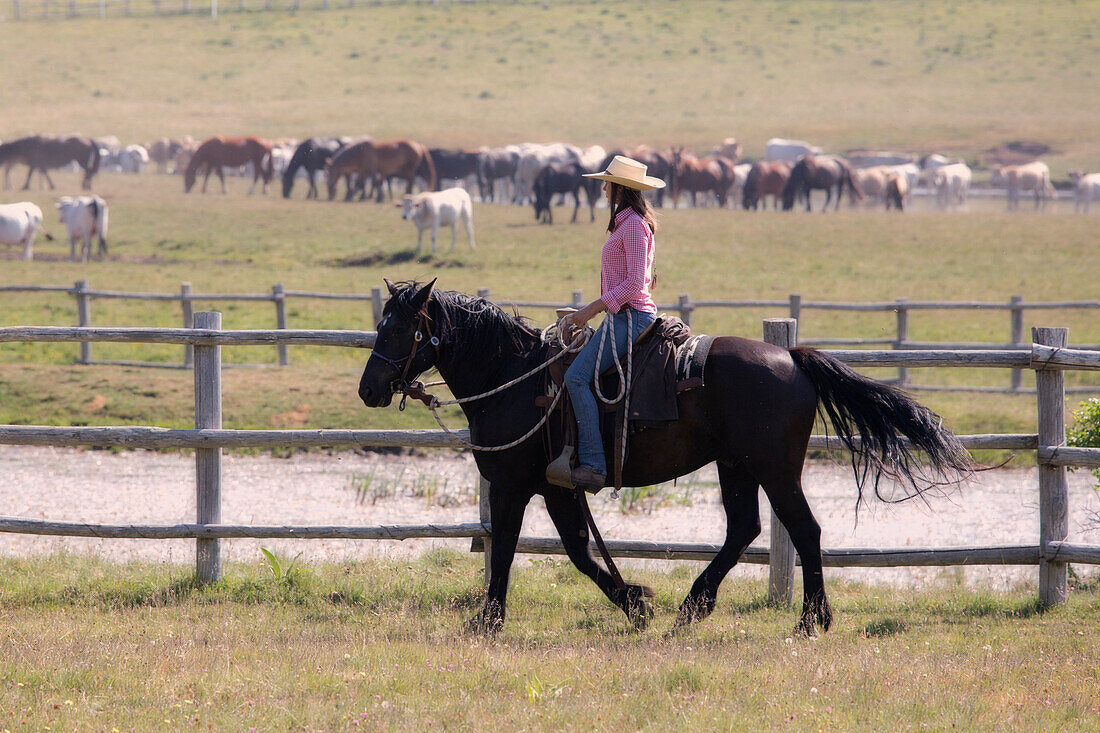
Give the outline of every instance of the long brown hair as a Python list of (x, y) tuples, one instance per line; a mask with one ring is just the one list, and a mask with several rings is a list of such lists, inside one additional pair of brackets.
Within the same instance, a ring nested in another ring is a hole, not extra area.
[(610, 219), (607, 229), (609, 233), (614, 231), (616, 216), (622, 211), (628, 208), (632, 209), (646, 222), (652, 234), (656, 232), (658, 227), (656, 214), (648, 201), (643, 196), (641, 191), (609, 181), (609, 199)]

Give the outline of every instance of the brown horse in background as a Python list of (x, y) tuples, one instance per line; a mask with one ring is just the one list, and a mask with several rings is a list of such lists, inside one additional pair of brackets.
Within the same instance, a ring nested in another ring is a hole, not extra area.
[(686, 191), (691, 194), (691, 202), (693, 207), (697, 205), (697, 193), (714, 193), (720, 207), (725, 205), (726, 195), (734, 180), (734, 162), (716, 155), (699, 158), (682, 148), (673, 149), (669, 185), (674, 208), (678, 203), (680, 194)]
[(838, 210), (843, 190), (847, 185), (851, 198), (861, 200), (865, 198), (846, 161), (836, 156), (826, 155), (805, 155), (792, 167), (791, 174), (782, 192), (784, 212), (793, 209), (796, 199), (805, 198), (807, 213), (811, 210), (810, 194), (813, 189), (825, 189), (826, 199), (822, 211), (826, 211), (833, 194), (833, 188), (836, 188), (836, 202), (834, 210)]
[(262, 191), (265, 195), (273, 174), (273, 164), (271, 156), (271, 143), (261, 138), (252, 137), (240, 138), (230, 138), (215, 136), (204, 141), (194, 153), (185, 171), (184, 188), (186, 194), (193, 188), (200, 170), (204, 171), (203, 193), (205, 193), (210, 174), (215, 171), (220, 181), (223, 194), (227, 192), (223, 170), (224, 165), (237, 168), (252, 162), (254, 175), (249, 195), (253, 193), (258, 180), (263, 179)]
[(28, 166), (28, 175), (22, 190), (29, 189), (32, 176), (35, 170), (39, 170), (51, 189), (56, 189), (48, 174), (48, 169), (62, 167), (74, 161), (85, 171), (81, 187), (88, 191), (91, 187), (91, 180), (98, 171), (100, 163), (99, 148), (93, 140), (80, 136), (54, 137), (35, 135), (14, 140), (0, 145), (0, 163), (5, 169), (5, 188), (10, 186), (9, 173), (12, 166), (16, 164), (24, 164)]
[[(329, 201), (334, 199), (339, 178), (356, 173), (363, 185), (368, 179), (373, 182), (378, 202), (382, 202), (382, 183), (392, 176), (403, 178), (407, 181), (406, 194), (411, 194), (414, 183), (418, 175), (424, 176), (427, 191), (435, 189), (436, 175), (434, 163), (426, 146), (413, 140), (400, 140), (381, 143), (365, 140), (343, 148), (335, 154), (326, 167)], [(351, 200), (353, 190), (350, 185), (345, 200)]]
[(742, 192), (742, 205), (744, 209), (751, 209), (755, 210), (760, 206), (766, 207), (765, 197), (769, 195), (773, 196), (773, 208), (777, 210), (780, 197), (786, 185), (791, 173), (792, 164), (787, 161), (759, 161), (753, 164), (748, 173)]

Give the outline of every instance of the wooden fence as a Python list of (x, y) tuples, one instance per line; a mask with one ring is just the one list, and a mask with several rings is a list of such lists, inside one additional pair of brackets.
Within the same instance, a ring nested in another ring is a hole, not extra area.
[[(221, 577), (220, 540), (224, 538), (300, 538), (401, 539), (416, 537), (474, 537), (474, 549), (483, 549), (488, 567), (491, 527), (488, 506), (489, 487), (481, 480), (479, 522), (442, 525), (392, 526), (255, 526), (227, 525), (220, 523), (221, 449), (237, 447), (393, 446), (436, 447), (456, 445), (443, 431), (309, 430), (226, 430), (221, 427), (221, 347), (248, 345), (313, 345), (370, 348), (375, 340), (373, 332), (272, 330), (266, 331), (222, 331), (219, 312), (195, 313), (193, 329), (136, 328), (0, 327), (0, 342), (138, 342), (187, 345), (194, 348), (195, 428), (0, 426), (0, 444), (192, 448), (196, 455), (196, 523), (180, 525), (111, 525), (0, 518), (0, 532), (112, 538), (196, 538), (196, 574), (203, 583)], [(1039, 593), (1043, 604), (1057, 604), (1066, 600), (1068, 562), (1100, 564), (1100, 547), (1066, 543), (1068, 524), (1067, 466), (1100, 467), (1100, 449), (1065, 447), (1065, 401), (1063, 369), (1100, 369), (1100, 352), (1066, 348), (1067, 329), (1034, 328), (1030, 348), (978, 351), (943, 350), (833, 351), (833, 355), (851, 365), (870, 367), (994, 367), (1036, 370), (1037, 379), (1038, 431), (1034, 434), (960, 436), (969, 449), (1035, 450), (1039, 467), (1040, 544), (980, 547), (824, 550), (823, 562), (833, 567), (934, 566), (989, 564), (1040, 565)], [(771, 564), (769, 595), (774, 602), (790, 602), (795, 556), (785, 532), (773, 531), (771, 548), (748, 548), (742, 561)], [(621, 540), (607, 543), (621, 557), (708, 560), (719, 548), (709, 544), (644, 542)], [(765, 322), (765, 340), (787, 346), (796, 343), (796, 320), (771, 318)], [(550, 538), (521, 538), (518, 550), (525, 553), (564, 553), (560, 541)], [(813, 436), (810, 445), (815, 448), (840, 448), (839, 440)]]
[[(323, 10), (398, 4), (408, 0), (90, 0), (12, 0), (0, 6), (0, 20), (56, 20), (93, 17), (101, 19), (112, 17), (187, 15), (194, 14), (215, 17), (220, 13), (235, 12)], [(438, 4), (439, 0), (418, 0), (423, 4)], [(7, 13), (1, 8), (7, 5)]]
[[(800, 322), (804, 311), (880, 312), (894, 315), (895, 335), (891, 337), (867, 338), (817, 338), (800, 340), (801, 345), (820, 347), (851, 346), (882, 346), (897, 350), (947, 349), (969, 350), (1025, 348), (1025, 311), (1076, 310), (1100, 310), (1100, 300), (1027, 303), (1022, 296), (1013, 296), (1006, 302), (958, 301), (910, 301), (903, 297), (890, 301), (861, 303), (853, 302), (804, 301), (799, 293), (782, 300), (694, 300), (686, 293), (678, 296), (676, 303), (657, 305), (660, 310), (675, 313), (690, 326), (695, 310), (714, 308), (743, 309), (775, 309)], [(180, 303), (182, 328), (192, 328), (194, 304), (198, 302), (265, 302), (274, 305), (275, 328), (287, 329), (286, 302), (291, 299), (334, 300), (369, 303), (374, 326), (379, 322), (386, 298), (381, 287), (372, 288), (370, 294), (334, 293), (288, 290), (280, 283), (272, 286), (270, 293), (252, 294), (200, 294), (193, 291), (191, 283), (182, 282), (178, 293), (142, 293), (93, 289), (85, 279), (71, 286), (0, 286), (0, 293), (57, 293), (70, 295), (75, 298), (78, 326), (92, 327), (92, 302), (96, 299), (124, 299)], [(1007, 342), (923, 342), (908, 339), (911, 312), (932, 311), (1004, 311), (1008, 313)], [(1022, 370), (1013, 369), (1008, 387), (961, 387), (909, 384), (907, 367), (900, 366), (896, 382), (913, 389), (952, 391), (1001, 392), (1031, 392), (1022, 387)], [(192, 368), (193, 362), (192, 346), (185, 345), (182, 364), (93, 360), (91, 342), (81, 342), (78, 363), (158, 367)], [(505, 299), (496, 301), (503, 307), (554, 309), (567, 305), (579, 307), (585, 304), (583, 292), (575, 289), (569, 299), (536, 301)], [(277, 364), (286, 367), (289, 363), (286, 343), (277, 343)], [(1100, 392), (1099, 386), (1070, 388), (1071, 392)], [(478, 295), (489, 299), (491, 295), (489, 288), (478, 288)], [(1079, 349), (1100, 350), (1100, 345), (1075, 345)]]

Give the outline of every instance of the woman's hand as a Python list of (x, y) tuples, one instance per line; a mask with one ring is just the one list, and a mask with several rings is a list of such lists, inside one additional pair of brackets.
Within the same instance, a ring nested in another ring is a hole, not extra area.
[(575, 312), (570, 316), (569, 325), (574, 329), (581, 329), (586, 325), (588, 321), (606, 310), (606, 306), (601, 299), (597, 299)]

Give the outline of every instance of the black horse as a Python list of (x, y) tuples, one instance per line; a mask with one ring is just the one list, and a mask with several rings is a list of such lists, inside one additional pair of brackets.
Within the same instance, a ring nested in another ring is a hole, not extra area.
[(594, 208), (600, 197), (602, 184), (599, 180), (582, 177), (589, 172), (581, 164), (575, 163), (560, 164), (551, 163), (542, 168), (536, 177), (533, 185), (535, 217), (537, 221), (552, 224), (552, 198), (554, 194), (572, 194), (575, 204), (571, 222), (576, 222), (580, 204), (580, 190), (584, 189), (590, 210), (590, 221), (595, 221)]
[[(808, 442), (819, 404), (852, 454), (860, 496), (869, 478), (878, 496), (878, 479), (885, 474), (899, 481), (911, 495), (966, 477), (973, 468), (966, 450), (935, 414), (899, 391), (862, 376), (826, 354), (811, 348), (786, 349), (755, 340), (717, 337), (704, 367), (704, 387), (680, 394), (678, 421), (632, 434), (623, 472), (625, 486), (651, 485), (679, 477), (717, 460), (727, 527), (724, 545), (693, 585), (678, 611), (676, 628), (705, 618), (715, 607), (718, 586), (759, 531), (758, 486), (762, 486), (800, 556), (803, 568), (804, 600), (797, 631), (807, 634), (828, 629), (832, 618), (823, 583), (819, 527), (802, 492), (801, 475)], [(368, 407), (389, 406), (396, 391), (427, 369), (435, 367), (457, 398), (475, 396), (517, 378), (545, 361), (547, 348), (538, 331), (483, 299), (433, 289), (435, 280), (424, 286), (386, 282), (391, 294), (378, 324), (376, 344), (362, 374), (358, 394)], [(575, 492), (547, 483), (544, 468), (561, 450), (560, 421), (550, 420), (551, 428), (503, 452), (474, 451), (480, 474), (490, 482), (491, 532), (491, 576), (483, 609), (469, 622), (473, 630), (494, 630), (503, 624), (509, 576), (525, 508), (534, 494), (541, 494), (570, 559), (641, 629), (652, 614), (649, 589), (635, 584), (619, 588), (591, 556), (583, 507)], [(502, 446), (523, 435), (539, 421), (543, 408), (536, 405), (540, 379), (530, 377), (501, 392), (463, 405), (473, 445)], [(928, 455), (929, 468), (921, 468), (900, 433)]]
[(341, 147), (349, 142), (350, 138), (309, 138), (300, 144), (296, 149), (283, 175), (283, 198), (289, 198), (293, 187), (296, 175), (299, 169), (304, 167), (307, 173), (309, 182), (309, 190), (306, 198), (318, 199), (318, 192), (315, 181), (315, 174), (319, 171), (323, 171), (326, 164)]
[(796, 200), (804, 198), (807, 212), (811, 210), (810, 192), (814, 189), (826, 190), (826, 198), (822, 211), (826, 211), (832, 197), (833, 188), (837, 189), (835, 210), (839, 209), (843, 189), (846, 185), (853, 199), (863, 199), (864, 195), (853, 178), (851, 170), (847, 162), (836, 156), (821, 156), (805, 155), (794, 166), (782, 192), (783, 210), (788, 211), (794, 208)]

